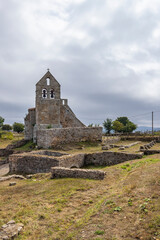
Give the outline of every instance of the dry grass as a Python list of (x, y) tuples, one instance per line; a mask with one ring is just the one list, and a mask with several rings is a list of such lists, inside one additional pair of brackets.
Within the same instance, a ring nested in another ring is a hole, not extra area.
[(0, 226), (12, 219), (25, 224), (24, 231), (17, 239), (30, 240), (44, 239), (55, 240), (79, 240), (83, 239), (88, 240), (114, 240), (119, 240), (124, 239), (128, 240), (141, 239), (148, 240), (160, 238), (160, 178), (159, 174), (160, 168), (160, 154), (150, 157), (146, 157), (140, 160), (129, 161), (125, 163), (109, 167), (102, 168), (106, 173), (106, 178), (102, 181), (78, 179), (61, 179), (49, 180), (49, 174), (37, 174), (34, 179), (28, 180), (16, 180), (17, 185), (10, 187), (8, 186), (9, 182), (3, 182), (0, 186)]
[(23, 133), (17, 134), (19, 133), (14, 133), (13, 136), (14, 138), (12, 140), (8, 139), (4, 139), (0, 138), (0, 149), (5, 148), (10, 144), (15, 143), (13, 142), (18, 141), (24, 138), (24, 134)]

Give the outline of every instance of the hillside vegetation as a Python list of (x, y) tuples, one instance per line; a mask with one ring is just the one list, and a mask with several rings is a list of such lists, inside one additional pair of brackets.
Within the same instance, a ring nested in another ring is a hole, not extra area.
[(133, 160), (115, 166), (100, 168), (107, 173), (105, 179), (100, 181), (95, 180), (75, 179), (50, 179), (50, 174), (37, 174), (34, 178), (26, 180), (15, 180), (18, 184), (9, 188), (9, 181), (0, 183), (0, 226), (13, 219), (17, 222), (22, 222), (24, 225), (24, 231), (17, 239), (26, 240), (46, 240), (78, 240), (82, 239), (89, 240), (129, 240), (138, 239), (149, 240), (160, 239), (160, 155), (154, 155), (138, 160)]

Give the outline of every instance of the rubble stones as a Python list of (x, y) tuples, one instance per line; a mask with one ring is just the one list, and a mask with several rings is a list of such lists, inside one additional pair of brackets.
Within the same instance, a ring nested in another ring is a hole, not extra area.
[(112, 148), (111, 145), (105, 145), (107, 146), (102, 146), (102, 150), (108, 150)]
[(145, 151), (149, 149), (155, 145), (157, 141), (156, 140), (152, 140), (151, 142), (142, 146), (140, 146), (140, 151)]
[(22, 232), (24, 225), (21, 223), (16, 223), (14, 222), (16, 221), (12, 220), (10, 221), (6, 224), (3, 225), (0, 229), (0, 240), (11, 240), (18, 236), (20, 232), (21, 233)]
[(9, 175), (11, 176), (1, 177), (0, 178), (0, 182), (9, 180), (14, 178), (19, 179), (23, 179), (21, 180), (26, 179), (24, 176), (20, 175)]
[(10, 181), (9, 186), (13, 186), (16, 185), (16, 182), (11, 182)]
[(125, 147), (119, 147), (119, 150), (125, 150)]

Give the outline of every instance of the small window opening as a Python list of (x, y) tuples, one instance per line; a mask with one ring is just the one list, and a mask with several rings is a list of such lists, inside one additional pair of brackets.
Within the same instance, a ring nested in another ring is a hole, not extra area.
[(48, 90), (44, 89), (42, 91), (42, 98), (47, 98), (47, 91)]
[(51, 85), (50, 84), (50, 78), (47, 78), (46, 81), (47, 82), (47, 86)]
[(62, 100), (62, 105), (65, 105), (65, 100)]
[(55, 98), (55, 93), (53, 89), (51, 89), (50, 94), (50, 98), (53, 99)]

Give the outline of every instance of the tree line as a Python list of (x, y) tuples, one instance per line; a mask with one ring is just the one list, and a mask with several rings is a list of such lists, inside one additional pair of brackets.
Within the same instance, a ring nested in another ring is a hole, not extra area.
[(4, 118), (0, 116), (0, 128), (1, 130), (5, 130), (9, 131), (13, 129), (13, 131), (14, 131), (18, 133), (25, 131), (24, 130), (24, 124), (15, 122), (14, 123), (12, 126), (8, 124), (4, 124), (5, 119)]
[(130, 133), (134, 131), (137, 127), (137, 125), (132, 122), (127, 118), (129, 117), (118, 117), (114, 122), (112, 119), (108, 118), (104, 121), (103, 125), (107, 134), (111, 134), (109, 133), (113, 130), (116, 133)]

